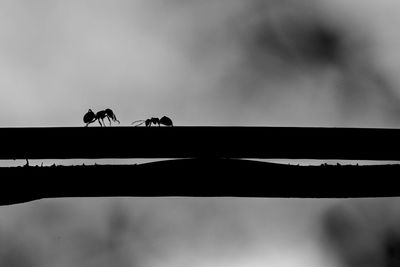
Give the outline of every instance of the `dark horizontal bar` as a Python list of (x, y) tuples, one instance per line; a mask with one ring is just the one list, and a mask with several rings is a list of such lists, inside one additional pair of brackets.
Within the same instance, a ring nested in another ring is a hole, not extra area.
[(207, 197), (223, 196), (230, 197), (291, 197), (322, 198), (389, 197), (400, 196), (400, 189), (397, 185), (398, 176), (400, 165), (386, 165), (364, 166), (349, 165), (303, 166), (269, 163), (250, 160), (218, 159), (183, 159), (181, 160), (171, 160), (135, 165), (98, 165), (86, 166), (18, 167), (0, 168), (0, 174), (2, 184), (0, 195), (0, 205), (5, 205), (19, 203), (44, 198), (77, 197), (133, 197), (174, 196)]
[(0, 159), (33, 159), (112, 158), (244, 158), (266, 159), (273, 158), (296, 159), (337, 159), (360, 160), (400, 160), (400, 129), (326, 128), (265, 127), (71, 127), (67, 128), (0, 128), (0, 138), (2, 142), (0, 153)]

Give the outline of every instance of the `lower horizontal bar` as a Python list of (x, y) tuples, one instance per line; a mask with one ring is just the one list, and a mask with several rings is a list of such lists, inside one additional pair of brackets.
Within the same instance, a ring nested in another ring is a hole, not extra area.
[(400, 165), (352, 166), (298, 166), (243, 160), (190, 159), (182, 160), (163, 161), (138, 165), (104, 165), (86, 166), (24, 167), (0, 168), (0, 175), (2, 179), (2, 185), (0, 195), (0, 205), (14, 204), (42, 198), (71, 197), (79, 197), (176, 196), (201, 196), (205, 197), (222, 196), (247, 197), (305, 197), (309, 198), (356, 197), (383, 197), (400, 196), (400, 190), (397, 184), (397, 179), (400, 169)]

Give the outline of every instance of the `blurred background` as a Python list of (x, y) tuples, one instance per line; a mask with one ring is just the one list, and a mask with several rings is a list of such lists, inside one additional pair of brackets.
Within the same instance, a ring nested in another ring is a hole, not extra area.
[(393, 0), (368, 1), (354, 0), (206, 0), (201, 2), (192, 0), (73, 0), (69, 1), (53, 0), (2, 0), (0, 6), (0, 126), (81, 126), (84, 113), (90, 108), (96, 111), (111, 107), (124, 126), (136, 120), (166, 115), (172, 118), (176, 125), (244, 125), (398, 127), (400, 122), (399, 57), (397, 49), (400, 38), (399, 22), (400, 2)]
[(0, 265), (8, 267), (51, 267), (55, 266), (98, 267), (109, 266), (182, 267), (186, 266), (207, 267), (227, 266), (240, 267), (386, 267), (400, 266), (399, 198), (363, 199), (308, 199), (190, 198), (172, 198), (90, 198), (44, 199), (28, 203), (0, 207)]
[[(400, 55), (397, 50), (400, 39), (400, 2), (393, 0), (366, 1), (356, 0), (278, 0), (69, 0), (1, 0), (0, 5), (0, 126), (83, 126), (82, 117), (90, 107), (95, 111), (112, 107), (123, 127), (136, 120), (167, 115), (178, 125), (215, 125), (400, 127)], [(399, 266), (399, 199), (314, 199), (156, 198), (54, 199), (0, 207), (0, 266), (12, 267), (115, 266), (231, 266), (262, 267), (388, 267)]]

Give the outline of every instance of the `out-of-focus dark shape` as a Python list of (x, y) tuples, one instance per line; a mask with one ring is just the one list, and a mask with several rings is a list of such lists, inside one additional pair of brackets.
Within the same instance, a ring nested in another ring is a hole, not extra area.
[(305, 42), (301, 47), (304, 51), (305, 57), (310, 58), (310, 60), (319, 60), (322, 62), (327, 62), (332, 61), (334, 64), (337, 60), (341, 60), (342, 45), (341, 41), (341, 36), (335, 30), (330, 28), (323, 25), (317, 25), (316, 27), (312, 27), (306, 31), (303, 35)]
[(368, 201), (364, 200), (357, 203), (350, 203), (334, 206), (326, 211), (323, 215), (322, 220), (323, 237), (329, 250), (331, 250), (333, 256), (338, 258), (341, 263), (346, 267), (387, 267), (400, 266), (400, 227), (398, 223), (400, 218), (400, 213), (396, 212), (395, 208), (398, 203), (376, 200)]
[(2, 232), (0, 232), (0, 266), (9, 267), (36, 267), (41, 266), (41, 261), (37, 254), (36, 247), (34, 246), (34, 242), (30, 242), (29, 238), (22, 238), (14, 234), (10, 234)]
[(312, 99), (311, 89), (316, 96), (323, 94), (332, 96), (333, 100), (337, 102), (337, 112), (341, 121), (359, 121), (361, 125), (364, 120), (369, 122), (375, 120), (372, 116), (383, 117), (389, 121), (395, 121), (400, 122), (400, 98), (397, 93), (393, 82), (388, 77), (380, 66), (376, 56), (373, 33), (354, 18), (347, 16), (343, 16), (336, 10), (323, 5), (314, 1), (293, 1), (289, 0), (280, 2), (255, 0), (247, 2), (241, 12), (234, 16), (228, 25), (232, 31), (233, 42), (237, 44), (237, 50), (240, 56), (238, 65), (233, 68), (233, 75), (227, 79), (231, 94), (233, 87), (245, 99), (262, 94), (266, 95), (266, 106), (274, 103), (275, 99), (289, 93), (297, 93), (290, 85), (307, 78), (315, 84), (307, 90), (298, 86), (297, 91), (308, 93)]
[(398, 229), (390, 229), (385, 237), (384, 247), (385, 253), (385, 257), (387, 262), (386, 267), (396, 267), (400, 266), (400, 227), (399, 225)]
[(348, 31), (341, 25), (323, 17), (323, 10), (319, 10), (318, 6), (306, 4), (306, 2), (286, 4), (284, 3), (271, 5), (270, 1), (258, 2), (250, 1), (248, 9), (242, 15), (237, 23), (237, 29), (243, 46), (244, 52), (248, 57), (248, 64), (256, 63), (258, 67), (268, 66), (275, 60), (281, 61), (282, 64), (286, 64), (295, 68), (300, 66), (309, 67), (316, 64), (325, 65), (341, 63), (350, 53), (355, 41)]

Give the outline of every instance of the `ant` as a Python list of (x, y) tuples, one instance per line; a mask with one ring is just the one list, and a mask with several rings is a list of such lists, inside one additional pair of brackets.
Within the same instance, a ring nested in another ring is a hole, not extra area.
[(139, 122), (142, 122), (134, 126), (136, 127), (143, 124), (144, 122), (146, 127), (151, 127), (149, 126), (153, 125), (151, 124), (160, 126), (161, 124), (167, 126), (173, 126), (173, 122), (172, 121), (169, 117), (163, 116), (161, 119), (153, 117), (145, 120), (138, 120), (131, 123), (132, 124)]
[(84, 115), (83, 119), (84, 123), (86, 123), (85, 127), (86, 127), (90, 124), (98, 120), (100, 126), (106, 126), (104, 122), (104, 118), (107, 118), (109, 121), (111, 127), (111, 121), (111, 120), (120, 123), (120, 122), (116, 117), (114, 113), (111, 109), (107, 109), (103, 110), (100, 111), (95, 114), (90, 108), (87, 113)]

